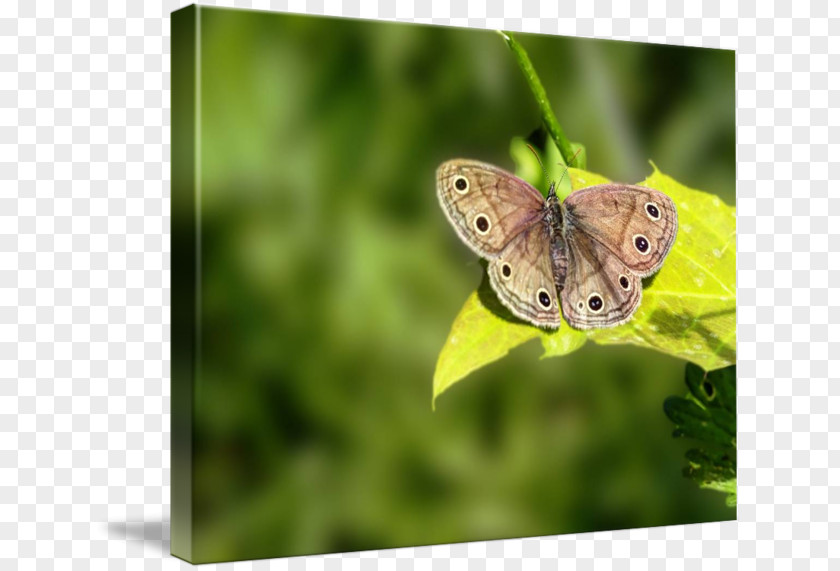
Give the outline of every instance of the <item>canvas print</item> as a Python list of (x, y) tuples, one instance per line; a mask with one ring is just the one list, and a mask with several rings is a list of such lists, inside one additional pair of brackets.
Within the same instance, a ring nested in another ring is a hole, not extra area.
[(735, 56), (732, 51), (191, 6), (172, 14), (172, 553), (193, 564), (730, 520), (736, 518), (735, 299)]

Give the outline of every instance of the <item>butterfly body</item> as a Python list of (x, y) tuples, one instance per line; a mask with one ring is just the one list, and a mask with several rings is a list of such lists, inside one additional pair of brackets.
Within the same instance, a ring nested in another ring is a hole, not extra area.
[(461, 239), (474, 251), (489, 261), (487, 269), (490, 283), (502, 303), (516, 316), (543, 328), (557, 328), (562, 324), (561, 312), (571, 326), (580, 329), (617, 326), (629, 320), (641, 302), (641, 278), (652, 274), (660, 268), (676, 237), (677, 217), (675, 205), (667, 195), (655, 190), (633, 185), (605, 184), (579, 190), (560, 202), (552, 184), (547, 197), (526, 182), (495, 166), (472, 160), (456, 159), (442, 164), (437, 171), (437, 191), (442, 208)]

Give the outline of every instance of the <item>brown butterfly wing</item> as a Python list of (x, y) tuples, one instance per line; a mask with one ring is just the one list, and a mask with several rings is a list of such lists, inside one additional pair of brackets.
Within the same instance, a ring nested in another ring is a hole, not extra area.
[(628, 321), (641, 303), (642, 286), (640, 277), (632, 272), (619, 258), (593, 238), (579, 232), (573, 232), (567, 238), (566, 243), (568, 262), (566, 280), (561, 296), (561, 303), (563, 314), (569, 324), (578, 329), (606, 328), (619, 325)]
[(541, 222), (532, 225), (512, 239), (496, 258), (489, 261), (487, 270), (491, 285), (501, 302), (515, 315), (540, 327), (557, 328), (561, 323), (557, 293), (553, 275), (550, 251), (549, 230), (547, 224)]
[(584, 233), (612, 252), (633, 273), (643, 277), (649, 276), (661, 267), (676, 238), (678, 223), (676, 207), (673, 201), (662, 192), (639, 186), (615, 184), (605, 184), (586, 188), (571, 194), (563, 203), (566, 234)]
[(437, 169), (437, 191), (439, 200), (444, 212), (459, 236), (469, 247), (484, 258), (491, 259), (498, 255), (509, 242), (527, 228), (541, 219), (544, 199), (540, 192), (520, 179), (498, 167), (472, 160), (456, 159), (444, 163)]

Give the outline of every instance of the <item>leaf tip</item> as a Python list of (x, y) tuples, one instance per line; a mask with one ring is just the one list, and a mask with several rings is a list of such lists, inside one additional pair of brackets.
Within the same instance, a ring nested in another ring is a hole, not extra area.
[(433, 413), (436, 409), (436, 400), (441, 394), (447, 390), (451, 383), (447, 384), (441, 381), (437, 374), (434, 375), (433, 381), (431, 402), (431, 406)]
[(652, 174), (652, 175), (657, 174), (661, 174), (661, 172), (651, 158), (648, 161), (651, 166), (653, 167), (654, 171)]

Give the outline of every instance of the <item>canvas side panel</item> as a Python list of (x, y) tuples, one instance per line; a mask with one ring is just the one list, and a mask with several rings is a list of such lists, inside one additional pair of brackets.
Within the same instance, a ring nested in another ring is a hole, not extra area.
[(171, 301), (171, 554), (188, 561), (192, 561), (193, 487), (193, 413), (197, 355), (198, 252), (196, 200), (198, 177), (197, 143), (198, 71), (199, 9), (193, 5), (173, 12), (171, 18)]

